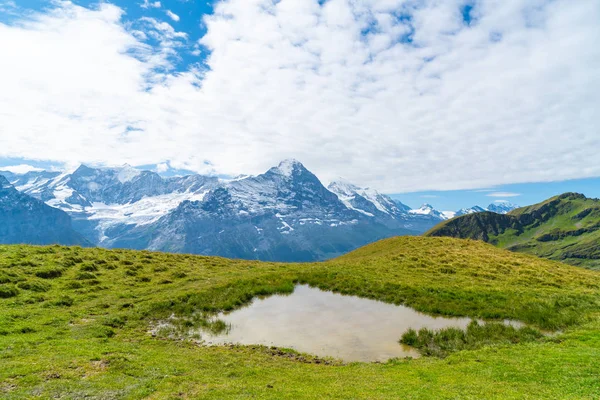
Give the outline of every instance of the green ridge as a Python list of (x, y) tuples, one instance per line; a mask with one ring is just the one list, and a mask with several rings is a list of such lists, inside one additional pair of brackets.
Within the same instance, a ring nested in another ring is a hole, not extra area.
[(465, 215), (443, 222), (427, 232), (424, 236), (446, 236), (482, 240), (509, 250), (538, 256), (592, 269), (600, 269), (600, 200), (587, 198), (583, 195), (575, 193), (566, 193), (534, 205), (517, 209), (503, 215), (487, 212)]
[[(141, 399), (199, 398), (342, 399), (437, 398), (596, 398), (600, 393), (600, 317), (600, 273), (555, 262), (503, 250), (482, 242), (449, 238), (400, 237), (380, 241), (328, 262), (299, 264), (268, 263), (176, 254), (70, 247), (0, 246), (0, 399), (51, 398)], [(538, 329), (559, 330), (563, 333), (515, 344), (489, 339), (484, 347), (467, 345), (475, 350), (444, 351), (445, 358), (425, 357), (414, 360), (393, 360), (385, 364), (367, 363), (343, 364), (286, 351), (255, 346), (201, 347), (188, 340), (167, 340), (149, 335), (149, 324), (173, 314), (185, 316), (199, 310), (209, 313), (240, 307), (255, 296), (292, 291), (295, 283), (306, 283), (319, 288), (410, 306), (425, 312), (448, 315), (521, 320)]]

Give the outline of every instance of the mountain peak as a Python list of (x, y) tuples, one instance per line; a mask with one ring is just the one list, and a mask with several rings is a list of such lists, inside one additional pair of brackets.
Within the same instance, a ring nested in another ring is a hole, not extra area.
[(80, 164), (72, 173), (71, 171), (71, 175), (76, 176), (86, 176), (94, 174), (95, 170), (95, 169), (84, 164)]
[(0, 175), (0, 189), (8, 189), (13, 187), (11, 183), (2, 175)]
[(141, 171), (135, 168), (128, 164), (124, 164), (121, 168), (118, 169), (117, 179), (122, 183), (125, 183), (130, 181), (141, 174)]
[(352, 194), (358, 192), (356, 191), (362, 189), (344, 178), (340, 177), (333, 181), (328, 185), (328, 189), (336, 193)]
[(275, 169), (282, 175), (288, 177), (292, 176), (293, 172), (296, 170), (300, 170), (305, 169), (304, 165), (297, 160), (292, 158), (281, 161)]

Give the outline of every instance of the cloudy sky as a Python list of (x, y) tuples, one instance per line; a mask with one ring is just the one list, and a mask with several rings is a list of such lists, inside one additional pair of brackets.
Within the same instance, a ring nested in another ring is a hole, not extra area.
[(153, 1), (75, 2), (24, 0), (0, 0), (0, 161), (22, 167), (41, 162), (69, 166), (84, 162), (97, 165), (146, 165), (216, 174), (260, 173), (284, 158), (297, 158), (326, 182), (338, 176), (390, 193), (484, 188), (499, 185), (600, 177), (600, 0), (223, 0), (213, 2), (186, 0)]

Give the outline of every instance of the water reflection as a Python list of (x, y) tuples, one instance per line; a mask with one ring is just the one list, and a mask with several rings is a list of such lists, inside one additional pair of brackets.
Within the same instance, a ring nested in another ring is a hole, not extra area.
[(277, 295), (262, 299), (255, 299), (250, 305), (227, 314), (221, 314), (217, 317), (230, 325), (230, 329), (220, 334), (201, 333), (203, 338), (207, 344), (239, 343), (248, 345), (255, 344), (290, 348), (319, 356), (340, 358), (346, 361), (384, 361), (394, 357), (419, 356), (416, 350), (398, 343), (399, 339), (406, 330), (412, 328), (417, 330), (421, 328), (438, 329), (449, 327), (466, 328), (471, 318), (456, 318), (434, 317), (416, 311), (408, 307), (394, 305), (368, 299), (326, 292), (303, 285), (298, 285), (292, 294), (283, 296)]

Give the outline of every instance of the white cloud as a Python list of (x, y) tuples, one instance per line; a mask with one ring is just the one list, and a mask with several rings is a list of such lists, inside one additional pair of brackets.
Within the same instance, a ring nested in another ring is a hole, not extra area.
[(153, 1), (145, 0), (143, 1), (145, 2), (140, 5), (141, 7), (146, 9), (151, 8), (160, 8), (161, 6), (161, 2), (159, 1)]
[(4, 171), (8, 171), (13, 173), (22, 174), (32, 171), (41, 171), (44, 169), (40, 168), (37, 168), (33, 166), (26, 164), (18, 164), (20, 165), (4, 166), (0, 167), (0, 170)]
[[(315, 0), (230, 0), (217, 3), (213, 14), (204, 21), (208, 31), (201, 43), (211, 51), (206, 69), (175, 73), (172, 63), (188, 38), (165, 22), (145, 18), (132, 25), (121, 22), (122, 10), (106, 3), (93, 10), (62, 2), (49, 15), (35, 15), (13, 26), (0, 24), (0, 54), (11, 63), (0, 63), (0, 156), (75, 162), (145, 165), (171, 160), (173, 165), (202, 172), (211, 171), (231, 175), (262, 172), (282, 158), (299, 158), (325, 182), (341, 174), (356, 183), (389, 192), (466, 189), (520, 182), (560, 180), (600, 175), (600, 113), (596, 112), (600, 99), (600, 9), (593, 1), (483, 0), (476, 2), (475, 19), (469, 28), (463, 25), (459, 8), (463, 1), (330, 0), (321, 5)], [(144, 44), (145, 37), (157, 38), (161, 44), (156, 50)]]
[[(521, 195), (520, 193), (508, 192), (496, 192), (488, 194), (485, 196), (492, 197), (517, 197)], [(501, 201), (505, 201), (507, 200), (503, 200)]]
[(166, 13), (173, 21), (178, 22), (180, 19), (180, 17), (176, 14), (169, 10), (166, 10)]
[(156, 165), (155, 171), (159, 173), (165, 172), (169, 170), (169, 166), (168, 163), (161, 163)]

